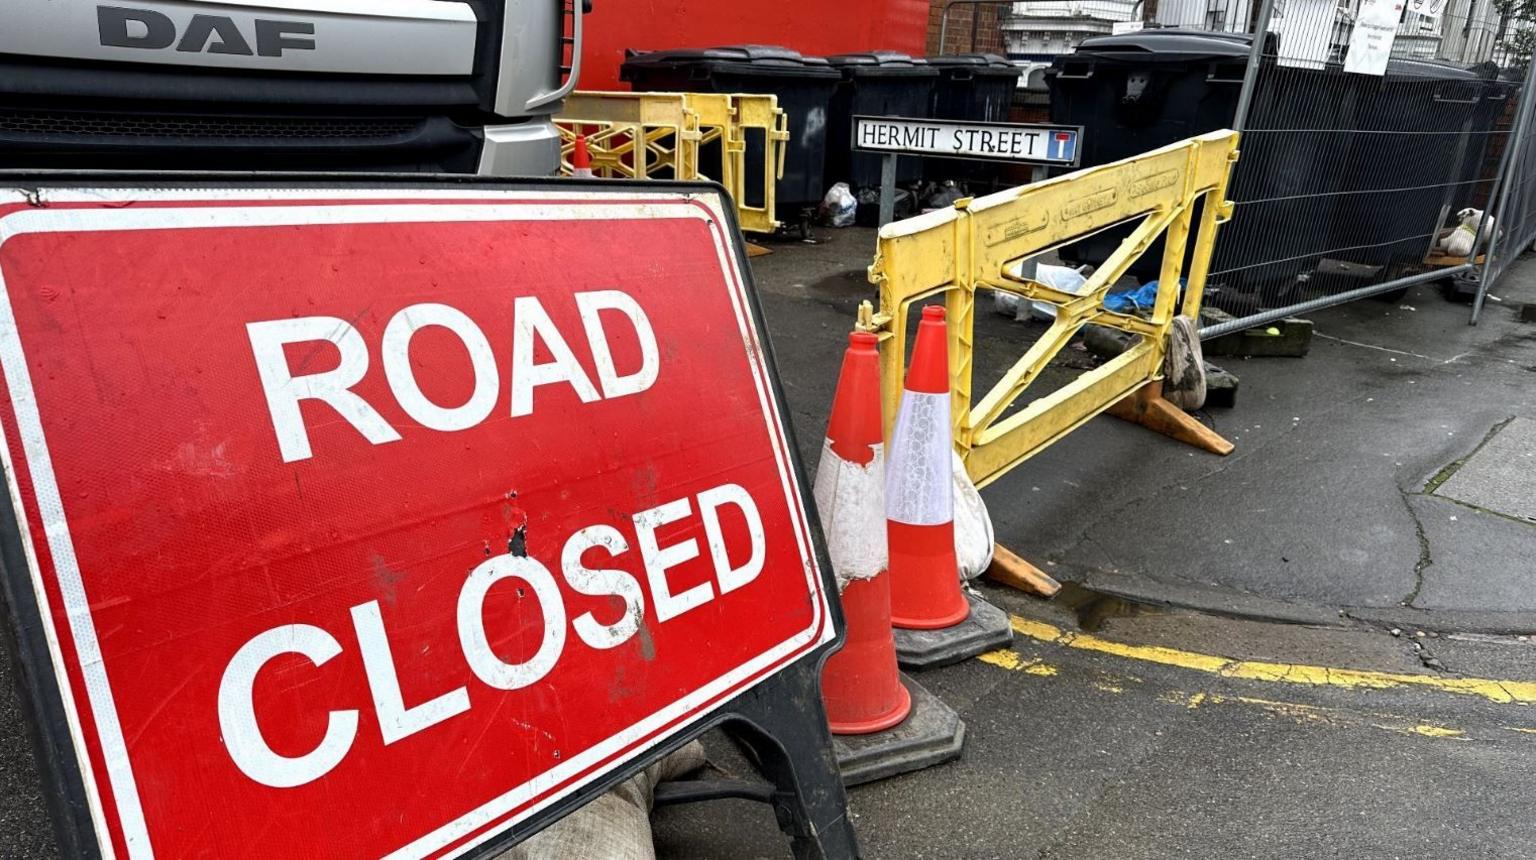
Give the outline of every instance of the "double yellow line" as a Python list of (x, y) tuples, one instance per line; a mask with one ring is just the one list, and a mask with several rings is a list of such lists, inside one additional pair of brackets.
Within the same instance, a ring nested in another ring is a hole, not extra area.
[[(1172, 666), (1222, 677), (1309, 686), (1328, 686), (1352, 689), (1426, 688), (1454, 694), (1473, 696), (1504, 704), (1536, 704), (1536, 682), (1393, 673), (1313, 665), (1243, 660), (1159, 646), (1137, 645), (1111, 641), (1086, 633), (1066, 631), (1043, 622), (1012, 616), (1012, 626), (1015, 632), (1024, 637), (1073, 649), (1102, 653), (1147, 663)], [(1003, 668), (1014, 668), (995, 653), (981, 658)], [(1027, 668), (1015, 655), (1016, 668)]]

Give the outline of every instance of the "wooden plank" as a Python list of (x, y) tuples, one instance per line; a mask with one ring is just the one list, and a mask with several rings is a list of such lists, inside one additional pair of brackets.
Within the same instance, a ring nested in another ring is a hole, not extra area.
[[(1440, 267), (1446, 267), (1463, 265), (1469, 262), (1465, 256), (1457, 256), (1433, 254), (1426, 257), (1424, 261), (1425, 265)], [(1486, 255), (1479, 255), (1476, 261), (1476, 265), (1482, 265), (1486, 259)]]
[(995, 582), (1046, 598), (1054, 597), (1061, 589), (1060, 583), (1027, 561), (1000, 544), (995, 544), (992, 563), (986, 571), (987, 578)]

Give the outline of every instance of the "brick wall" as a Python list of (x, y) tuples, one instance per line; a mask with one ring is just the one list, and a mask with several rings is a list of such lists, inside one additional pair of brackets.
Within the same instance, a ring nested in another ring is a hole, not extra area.
[(950, 0), (930, 0), (926, 47), (929, 55), (965, 53), (975, 51), (1002, 54), (1006, 52), (1001, 25), (1009, 5), (1005, 3), (958, 5), (950, 13), (945, 45), (939, 45), (943, 12)]

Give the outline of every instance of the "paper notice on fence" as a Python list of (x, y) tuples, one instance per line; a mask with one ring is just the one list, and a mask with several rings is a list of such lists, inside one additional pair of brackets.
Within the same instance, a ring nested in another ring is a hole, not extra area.
[(1279, 53), (1277, 60), (1279, 65), (1298, 68), (1321, 69), (1325, 67), (1332, 50), (1332, 38), (1338, 13), (1337, 0), (1275, 0), (1269, 29), (1279, 35)]
[(1446, 8), (1447, 0), (1407, 0), (1407, 10), (1412, 13), (1429, 18), (1439, 18)]
[(1401, 19), (1405, 0), (1363, 0), (1352, 32), (1344, 66), (1344, 71), (1379, 76), (1384, 75), (1391, 53), (1398, 24)]

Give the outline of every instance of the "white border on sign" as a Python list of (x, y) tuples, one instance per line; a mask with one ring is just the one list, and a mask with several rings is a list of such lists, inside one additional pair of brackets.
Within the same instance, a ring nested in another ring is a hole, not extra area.
[[(558, 190), (306, 189), (108, 189), (42, 193), (48, 203), (199, 202), (198, 208), (70, 208), (22, 210), (0, 218), (0, 247), (13, 236), (35, 233), (355, 224), (575, 220), (699, 219), (709, 222), (765, 420), (813, 602), (813, 617), (806, 629), (626, 729), (389, 854), (391, 860), (424, 857), (448, 848), (447, 857), (462, 854), (591, 782), (620, 754), (632, 758), (658, 744), (667, 729), (702, 718), (801, 654), (834, 638), (835, 630), (825, 620), (828, 609), (804, 507), (795, 482), (777, 398), (769, 379), (742, 274), (721, 232), (726, 220), (713, 195), (638, 193), (631, 195)], [(58, 487), (7, 285), (0, 272), (0, 366), (10, 390), (17, 426), (70, 628), (129, 858), (153, 858), (153, 850)], [(113, 857), (114, 847), (37, 558), (8, 445), (0, 444), (11, 500), (21, 519), (21, 538), (103, 855)], [(242, 208), (219, 204), (310, 200), (303, 205)], [(415, 198), (442, 202), (326, 205), (332, 201), (407, 200)], [(545, 791), (551, 794), (502, 821), (516, 807)], [(21, 194), (0, 193), (0, 202), (27, 202)]]

